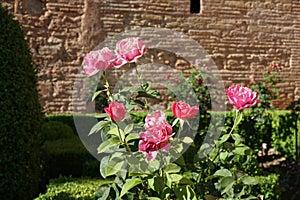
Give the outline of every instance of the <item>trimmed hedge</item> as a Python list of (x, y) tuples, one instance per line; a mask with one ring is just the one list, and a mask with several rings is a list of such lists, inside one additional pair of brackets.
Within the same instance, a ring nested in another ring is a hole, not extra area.
[(86, 176), (95, 177), (99, 177), (99, 161), (94, 158), (87, 150), (82, 143), (78, 136), (74, 134), (70, 126), (61, 122), (55, 121), (49, 121), (44, 124), (41, 135), (43, 139), (42, 148), (42, 156), (44, 176), (44, 182), (46, 182), (50, 179), (59, 177), (60, 175), (77, 177)]
[(38, 194), (41, 170), (40, 165), (39, 133), (42, 122), (42, 115), (37, 88), (37, 83), (36, 70), (33, 64), (31, 53), (24, 38), (24, 34), (18, 22), (13, 20), (13, 16), (9, 14), (7, 10), (3, 8), (0, 1), (0, 82), (1, 86), (0, 95), (0, 150), (1, 154), (0, 165), (0, 195), (1, 199), (10, 200), (19, 199), (26, 200), (30, 200)]
[(72, 178), (60, 177), (61, 178), (50, 180), (49, 186), (48, 184), (47, 189), (47, 190), (45, 194), (40, 194), (39, 197), (38, 197), (33, 200), (96, 200), (96, 192), (103, 182), (103, 180), (83, 179), (76, 179)]

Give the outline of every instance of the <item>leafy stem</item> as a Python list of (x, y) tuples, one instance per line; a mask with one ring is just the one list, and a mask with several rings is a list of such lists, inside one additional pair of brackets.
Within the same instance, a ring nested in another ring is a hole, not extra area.
[(110, 87), (107, 77), (107, 73), (105, 70), (103, 73), (103, 77), (105, 81), (105, 84), (104, 85), (106, 93), (108, 97), (108, 101), (113, 102), (113, 97), (110, 91), (109, 87)]
[(125, 136), (122, 136), (119, 125), (116, 123), (114, 124), (116, 124), (119, 137), (121, 144), (122, 145), (124, 145), (127, 151), (131, 152), (131, 148), (129, 146), (126, 141)]

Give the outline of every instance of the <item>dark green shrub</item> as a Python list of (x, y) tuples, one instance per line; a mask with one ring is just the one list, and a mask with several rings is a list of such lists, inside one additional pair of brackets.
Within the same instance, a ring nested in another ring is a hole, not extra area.
[(42, 142), (47, 141), (52, 141), (60, 139), (74, 138), (74, 134), (72, 128), (66, 124), (63, 123), (58, 121), (51, 121), (43, 124), (41, 132), (41, 138)]
[(0, 113), (1, 117), (0, 122), (0, 150), (1, 154), (0, 165), (0, 198), (6, 200), (17, 199), (30, 200), (38, 193), (40, 177), (39, 132), (42, 121), (42, 115), (38, 97), (36, 73), (33, 64), (31, 55), (29, 49), (25, 40), (23, 32), (18, 22), (13, 20), (13, 16), (9, 15), (6, 9), (0, 5), (0, 74), (0, 83), (1, 87), (0, 94)]
[(60, 122), (71, 127), (74, 133), (77, 134), (76, 128), (74, 124), (73, 115), (74, 114), (49, 114), (51, 115), (46, 115), (45, 120), (46, 118), (46, 122), (50, 122), (54, 121), (56, 122)]
[(105, 181), (101, 180), (83, 179), (79, 179), (60, 177), (61, 178), (50, 180), (49, 186), (48, 184), (47, 189), (47, 190), (45, 194), (40, 194), (40, 196), (34, 200), (89, 200), (94, 200), (96, 199), (95, 194), (98, 189), (100, 186)]
[(99, 161), (94, 158), (86, 149), (79, 138), (75, 135), (71, 138), (65, 139), (61, 139), (54, 141), (47, 141), (43, 144), (42, 148), (43, 156), (43, 166), (45, 174), (45, 179), (47, 180), (51, 178), (56, 178), (60, 176), (60, 175), (78, 177), (85, 176), (98, 177), (100, 176), (99, 171)]

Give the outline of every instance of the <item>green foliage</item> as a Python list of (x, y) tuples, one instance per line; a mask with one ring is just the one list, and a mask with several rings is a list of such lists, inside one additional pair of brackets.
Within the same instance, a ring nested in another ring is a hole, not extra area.
[(268, 200), (279, 200), (280, 198), (280, 194), (279, 175), (277, 174), (268, 174), (270, 175), (262, 176), (258, 176), (258, 181), (259, 183), (251, 188), (261, 199)]
[(1, 89), (0, 94), (0, 112), (1, 116), (0, 123), (0, 145), (1, 149), (0, 170), (0, 193), (1, 199), (21, 199), (28, 200), (33, 198), (37, 193), (39, 189), (40, 175), (39, 134), (40, 126), (42, 122), (42, 115), (38, 97), (37, 86), (37, 81), (35, 69), (29, 49), (25, 40), (23, 32), (18, 22), (13, 20), (13, 16), (9, 15), (7, 11), (0, 4), (0, 71), (1, 69), (0, 78)]
[[(296, 148), (295, 144), (296, 140), (296, 131), (298, 131), (298, 135), (299, 134), (300, 126), (299, 122), (300, 112), (281, 111), (279, 112), (274, 112), (272, 116), (273, 116), (273, 127), (272, 142), (272, 146), (281, 153), (281, 155), (286, 157), (287, 159), (291, 160), (295, 160), (296, 158)], [(300, 140), (299, 136), (298, 137), (298, 143), (299, 145)], [(300, 149), (298, 149), (298, 153), (299, 151)]]
[(50, 182), (47, 187), (47, 190), (45, 194), (40, 194), (39, 197), (38, 197), (33, 200), (88, 200), (95, 200), (96, 198), (96, 193), (100, 185), (103, 184), (104, 180), (82, 179), (69, 178), (63, 177), (59, 177), (61, 178), (49, 180), (51, 181)]
[(57, 121), (51, 121), (43, 124), (41, 132), (41, 138), (42, 142), (48, 141), (52, 141), (60, 139), (65, 139), (74, 137), (74, 135), (73, 131), (71, 127), (61, 122)]
[(60, 122), (66, 125), (67, 125), (72, 128), (72, 129), (75, 134), (77, 133), (76, 128), (74, 123), (73, 114), (48, 114), (50, 115), (46, 115), (45, 118), (46, 122), (50, 122), (54, 121), (56, 122)]
[(99, 163), (86, 149), (83, 145), (81, 141), (77, 136), (74, 135), (70, 138), (61, 138), (57, 140), (53, 141), (49, 140), (50, 141), (45, 141), (42, 147), (43, 163), (44, 175), (46, 181), (51, 178), (56, 178), (60, 175), (79, 177), (83, 176), (98, 177), (99, 175)]

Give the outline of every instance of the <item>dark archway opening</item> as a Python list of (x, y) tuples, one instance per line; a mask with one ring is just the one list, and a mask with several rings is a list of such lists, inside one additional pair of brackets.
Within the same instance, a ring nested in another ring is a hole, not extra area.
[(200, 13), (201, 9), (201, 0), (190, 0), (190, 13)]

